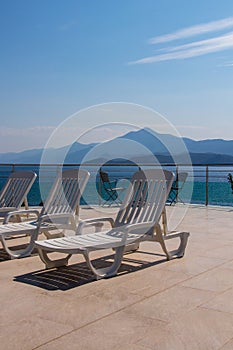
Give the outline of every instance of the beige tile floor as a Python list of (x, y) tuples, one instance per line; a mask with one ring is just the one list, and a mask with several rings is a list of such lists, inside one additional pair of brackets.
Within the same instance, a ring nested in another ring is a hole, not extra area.
[[(208, 208), (193, 206), (188, 209), (178, 227), (187, 230), (191, 233), (185, 257), (181, 259), (166, 261), (158, 244), (145, 242), (136, 253), (126, 255), (118, 276), (105, 280), (96, 281), (88, 270), (82, 257), (73, 256), (69, 266), (59, 269), (45, 270), (36, 253), (30, 257), (18, 260), (9, 260), (1, 249), (0, 254), (0, 298), (1, 302), (0, 321), (0, 349), (29, 350), (35, 349), (46, 350), (71, 349), (155, 350), (233, 350), (233, 235), (232, 226), (233, 212), (232, 208)], [(173, 225), (177, 212), (185, 210), (183, 206), (168, 207), (169, 225)], [(85, 208), (80, 210), (83, 218), (106, 214)], [(96, 254), (97, 264), (102, 262), (100, 257)], [(12, 240), (11, 245), (19, 244), (18, 240)], [(177, 242), (168, 242), (172, 249)], [(107, 254), (112, 255), (110, 250)]]

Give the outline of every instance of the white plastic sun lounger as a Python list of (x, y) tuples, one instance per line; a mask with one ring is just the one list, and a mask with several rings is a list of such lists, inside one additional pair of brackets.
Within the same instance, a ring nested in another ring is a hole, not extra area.
[(4, 219), (3, 223), (5, 223), (6, 218), (9, 213), (19, 210), (23, 202), (26, 201), (27, 195), (33, 184), (37, 176), (35, 172), (29, 171), (17, 171), (10, 174), (5, 184), (1, 190), (0, 195), (0, 218)]
[[(18, 258), (30, 255), (34, 247), (35, 240), (37, 239), (39, 233), (44, 233), (47, 237), (51, 237), (50, 231), (55, 230), (59, 230), (60, 233), (65, 229), (70, 229), (74, 231), (76, 229), (77, 221), (75, 214), (77, 207), (79, 204), (81, 195), (83, 192), (90, 175), (86, 170), (78, 169), (74, 169), (68, 170), (59, 173), (54, 183), (42, 209), (41, 214), (38, 210), (17, 211), (8, 215), (7, 220), (8, 221), (12, 215), (19, 215), (27, 213), (33, 213), (37, 215), (38, 219), (30, 222), (10, 223), (0, 226), (0, 239), (5, 250), (9, 254), (11, 258)], [(30, 241), (26, 248), (19, 250), (13, 250), (8, 247), (7, 242), (10, 242), (5, 238), (21, 236), (19, 235), (25, 234), (30, 236)]]
[[(168, 259), (175, 257), (183, 257), (189, 234), (188, 232), (174, 232), (165, 237), (160, 228), (159, 221), (165, 205), (174, 177), (173, 173), (165, 170), (156, 169), (144, 170), (140, 170), (134, 176), (121, 206), (115, 222), (110, 230), (81, 235), (77, 234), (76, 236), (53, 239), (45, 241), (36, 241), (35, 245), (38, 249), (40, 257), (45, 264), (47, 268), (51, 268), (66, 265), (69, 259), (72, 254), (82, 254), (85, 258), (88, 265), (91, 270), (95, 275), (97, 279), (116, 275), (121, 264), (124, 252), (126, 246), (146, 240), (159, 242)], [(97, 250), (112, 248), (116, 251), (113, 264), (107, 268), (95, 268), (92, 263), (90, 257), (90, 252)], [(177, 250), (173, 252), (168, 252), (164, 240), (176, 237), (180, 237), (180, 244)], [(69, 254), (58, 260), (52, 260), (49, 256), (49, 252), (59, 252)], [(77, 229), (76, 233), (80, 233), (80, 228), (86, 223), (91, 223), (98, 222), (98, 219), (84, 221)]]

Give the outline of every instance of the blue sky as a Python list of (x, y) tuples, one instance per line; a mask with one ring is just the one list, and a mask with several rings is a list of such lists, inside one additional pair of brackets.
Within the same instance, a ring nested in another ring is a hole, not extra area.
[(69, 116), (81, 109), (96, 104), (114, 101), (121, 101), (140, 104), (154, 109), (163, 115), (177, 128), (181, 135), (197, 139), (216, 138), (233, 139), (232, 127), (233, 95), (233, 0), (212, 1), (156, 0), (48, 0), (33, 1), (29, 0), (1, 1), (0, 22), (0, 41), (1, 45), (0, 64), (0, 116), (1, 120), (0, 139), (0, 153), (10, 151), (20, 151), (24, 149), (43, 147), (52, 130)]

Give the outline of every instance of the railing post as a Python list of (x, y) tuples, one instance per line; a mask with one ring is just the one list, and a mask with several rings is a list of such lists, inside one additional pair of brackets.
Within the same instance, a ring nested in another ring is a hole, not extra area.
[(206, 169), (206, 198), (205, 205), (208, 206), (209, 202), (209, 189), (208, 185), (209, 179), (209, 168), (207, 164)]
[(99, 178), (99, 183), (98, 184), (99, 192), (98, 196), (99, 206), (100, 206), (102, 202), (102, 195), (101, 197), (102, 193), (102, 185), (100, 180), (100, 176)]
[[(179, 180), (179, 168), (177, 164), (176, 166), (176, 176), (175, 180), (176, 178), (176, 183), (175, 185), (178, 189)], [(178, 190), (176, 192), (176, 199), (175, 199), (177, 203), (178, 199)]]

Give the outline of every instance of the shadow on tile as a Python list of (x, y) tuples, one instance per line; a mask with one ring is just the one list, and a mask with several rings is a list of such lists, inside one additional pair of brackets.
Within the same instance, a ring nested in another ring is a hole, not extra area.
[[(11, 260), (10, 256), (9, 256), (3, 248), (1, 248), (0, 251), (0, 262)], [(25, 249), (27, 246), (27, 244), (20, 244), (22, 245), (12, 246), (9, 248), (13, 250), (18, 250)], [(31, 252), (31, 256), (35, 256), (39, 254), (38, 253), (37, 249), (34, 249), (32, 253)]]
[[(40, 270), (25, 274), (14, 277), (14, 281), (31, 285), (48, 290), (59, 290), (64, 291), (89, 283), (94, 282), (95, 278), (87, 266), (86, 262), (79, 263), (57, 268), (46, 270)], [(158, 254), (153, 254), (155, 256), (160, 256), (163, 258), (161, 260), (157, 260), (153, 262), (140, 259), (140, 260), (135, 257), (138, 253), (134, 253), (134, 257), (130, 257), (130, 254), (125, 255), (121, 266), (116, 277), (121, 275), (130, 273), (163, 263), (167, 261), (164, 255)], [(103, 258), (94, 259), (93, 262), (97, 268), (102, 268), (106, 267), (112, 263), (112, 254)], [(153, 253), (148, 253), (141, 250), (137, 252), (141, 254), (147, 254), (151, 255)]]

